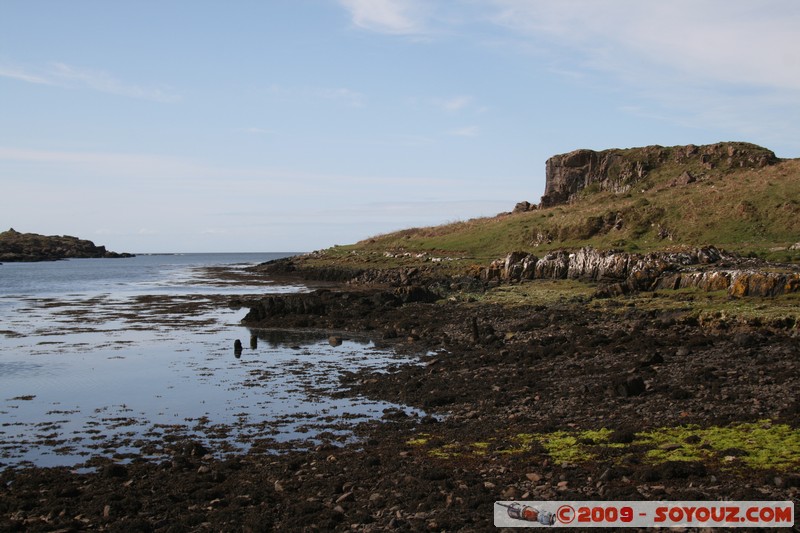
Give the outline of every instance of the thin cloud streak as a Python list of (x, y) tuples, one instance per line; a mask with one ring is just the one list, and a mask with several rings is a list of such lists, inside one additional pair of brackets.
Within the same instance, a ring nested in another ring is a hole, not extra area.
[(365, 96), (361, 93), (345, 88), (336, 88), (332, 89), (318, 89), (315, 91), (319, 96), (323, 98), (342, 102), (349, 106), (359, 108), (364, 106)]
[(458, 95), (440, 102), (441, 107), (446, 111), (451, 112), (456, 112), (461, 110), (465, 108), (470, 105), (473, 101), (473, 97), (465, 95)]
[(472, 125), (448, 131), (449, 135), (461, 137), (477, 137), (480, 133), (480, 127)]
[(355, 108), (360, 108), (365, 106), (366, 96), (362, 93), (346, 87), (300, 87), (292, 88), (273, 83), (267, 89), (270, 95), (287, 101), (306, 100), (325, 100), (341, 104)]
[(286, 193), (302, 194), (333, 184), (344, 194), (348, 194), (346, 186), (370, 187), (391, 186), (438, 186), (445, 188), (456, 186), (460, 181), (455, 179), (407, 176), (358, 176), (304, 172), (278, 168), (254, 167), (223, 167), (178, 157), (143, 154), (128, 154), (93, 152), (54, 151), (0, 146), (0, 164), (7, 162), (23, 162), (57, 166), (63, 170), (69, 166), (77, 168), (82, 176), (91, 177), (101, 176), (106, 177), (135, 178), (137, 182), (151, 180), (163, 183), (165, 179), (180, 183), (184, 181), (194, 189), (216, 189), (222, 184), (227, 188), (262, 186), (277, 187)]
[(3, 77), (35, 84), (50, 85), (55, 85), (54, 82), (46, 78), (18, 68), (5, 65), (0, 65), (0, 77)]
[(180, 96), (168, 89), (141, 86), (122, 82), (106, 72), (75, 67), (62, 62), (53, 62), (42, 68), (25, 68), (8, 65), (0, 65), (0, 77), (8, 78), (29, 83), (58, 87), (68, 89), (84, 89), (131, 98), (154, 101), (164, 103), (174, 103), (180, 101)]

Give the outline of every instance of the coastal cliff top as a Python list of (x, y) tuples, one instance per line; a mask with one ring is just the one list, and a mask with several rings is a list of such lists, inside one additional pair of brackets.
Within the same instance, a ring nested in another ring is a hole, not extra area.
[(772, 151), (754, 144), (742, 142), (722, 142), (708, 145), (689, 145), (666, 147), (655, 145), (638, 148), (614, 149), (599, 151), (581, 149), (551, 157), (546, 161), (546, 183), (541, 205), (547, 207), (572, 201), (578, 193), (590, 187), (593, 191), (609, 190), (618, 193), (625, 193), (638, 183), (646, 180), (655, 181), (664, 176), (671, 178), (686, 174), (695, 178), (699, 176), (717, 176), (746, 169), (757, 169), (776, 164), (780, 161)]
[(368, 257), (369, 268), (434, 261), (447, 265), (484, 264), (513, 250), (541, 254), (560, 249), (575, 250), (585, 246), (639, 252), (714, 245), (736, 253), (782, 262), (800, 262), (800, 159), (780, 159), (769, 149), (745, 142), (724, 142), (709, 145), (661, 146), (594, 151), (582, 149), (551, 157), (546, 163), (547, 181), (542, 203), (519, 202), (513, 211), (494, 216), (455, 222), (439, 226), (411, 228), (371, 237), (353, 245), (333, 247), (318, 254), (319, 261), (363, 263)]

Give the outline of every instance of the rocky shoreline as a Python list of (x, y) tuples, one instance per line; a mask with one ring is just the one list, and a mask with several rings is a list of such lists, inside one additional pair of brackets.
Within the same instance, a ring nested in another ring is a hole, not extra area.
[[(397, 351), (419, 354), (419, 364), (398, 365), (385, 372), (346, 373), (339, 394), (384, 400), (423, 410), (388, 409), (382, 420), (358, 425), (356, 442), (346, 444), (327, 438), (307, 452), (290, 449), (257, 450), (223, 459), (197, 442), (178, 438), (168, 444), (169, 457), (161, 461), (134, 460), (128, 464), (98, 461), (95, 472), (74, 472), (67, 468), (7, 470), (0, 475), (0, 531), (102, 530), (109, 531), (239, 530), (244, 531), (493, 531), (492, 508), (495, 500), (719, 500), (793, 500), (800, 510), (800, 405), (795, 394), (800, 388), (800, 329), (795, 315), (740, 319), (727, 313), (697, 314), (704, 294), (658, 289), (597, 295), (602, 286), (574, 289), (570, 280), (516, 277), (522, 256), (472, 275), (447, 276), (423, 265), (373, 273), (363, 267), (304, 270), (301, 259), (283, 260), (261, 268), (277, 275), (341, 281), (310, 293), (255, 298), (232, 303), (249, 309), (243, 323), (254, 329), (314, 329), (345, 337), (357, 333), (394, 346)], [(497, 299), (508, 288), (528, 296), (507, 304)], [(558, 283), (550, 300), (535, 298)], [(372, 283), (343, 283), (368, 276)]]

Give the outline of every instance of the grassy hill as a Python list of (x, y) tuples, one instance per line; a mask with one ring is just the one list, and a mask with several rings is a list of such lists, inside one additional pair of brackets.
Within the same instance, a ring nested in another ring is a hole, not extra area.
[[(710, 244), (743, 254), (783, 261), (800, 261), (800, 250), (790, 250), (791, 246), (800, 240), (800, 159), (793, 159), (760, 168), (704, 168), (691, 161), (684, 164), (671, 162), (653, 169), (624, 193), (599, 190), (596, 186), (588, 185), (570, 203), (524, 212), (458, 222), (432, 227), (413, 228), (370, 238), (350, 246), (337, 247), (329, 251), (331, 256), (360, 255), (378, 255), (387, 251), (419, 253), (463, 258), (472, 262), (484, 263), (516, 249), (541, 254), (549, 250), (590, 246), (602, 249), (615, 248), (637, 252)], [(680, 179), (684, 172), (690, 172), (691, 179)]]

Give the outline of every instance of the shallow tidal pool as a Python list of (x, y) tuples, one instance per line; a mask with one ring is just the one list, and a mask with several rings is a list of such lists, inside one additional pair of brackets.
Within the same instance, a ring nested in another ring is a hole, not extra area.
[[(225, 301), (270, 290), (241, 284), (221, 293), (202, 286), (170, 296), (168, 287), (159, 287), (158, 294), (98, 292), (18, 297), (13, 295), (0, 296), (3, 319), (0, 335), (0, 467), (33, 464), (38, 466), (79, 465), (99, 455), (123, 461), (142, 456), (159, 457), (166, 443), (186, 438), (202, 441), (217, 454), (256, 448), (269, 452), (288, 446), (306, 447), (322, 440), (349, 441), (353, 424), (382, 416), (384, 410), (399, 406), (358, 397), (332, 398), (330, 393), (338, 390), (341, 371), (378, 370), (414, 360), (377, 347), (367, 338), (344, 337), (341, 344), (329, 342), (329, 332), (250, 330), (239, 323), (246, 310), (225, 308)], [(244, 348), (240, 354), (234, 353), (234, 341), (240, 339)], [(273, 292), (304, 289), (283, 287)]]

